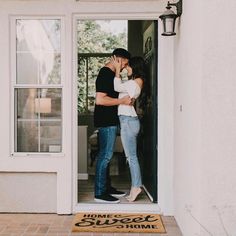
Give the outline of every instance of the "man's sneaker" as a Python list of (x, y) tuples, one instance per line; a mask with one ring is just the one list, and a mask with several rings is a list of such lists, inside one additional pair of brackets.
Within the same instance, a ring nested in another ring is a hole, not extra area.
[(126, 193), (118, 190), (113, 187), (110, 187), (109, 191), (108, 189), (108, 194), (109, 194), (114, 197), (122, 197), (126, 195)]
[(108, 194), (101, 194), (103, 195), (95, 196), (94, 200), (95, 202), (106, 203), (119, 203), (120, 201), (120, 200)]

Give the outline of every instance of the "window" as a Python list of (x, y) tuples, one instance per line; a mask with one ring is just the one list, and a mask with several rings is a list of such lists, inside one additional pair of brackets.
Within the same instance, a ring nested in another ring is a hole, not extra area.
[(94, 111), (95, 103), (95, 91), (96, 93), (95, 84), (96, 78), (101, 67), (104, 66), (105, 62), (108, 61), (111, 54), (91, 54), (87, 53), (89, 54), (78, 54), (78, 105), (78, 109), (79, 113), (91, 113)]
[(127, 26), (127, 20), (78, 20), (77, 25), (78, 33), (77, 37), (78, 47), (78, 76), (77, 80), (78, 92), (78, 105), (77, 109), (79, 114), (87, 115), (93, 113), (95, 104), (95, 81), (97, 77), (99, 71), (101, 67), (105, 65), (105, 63), (109, 61), (112, 51), (117, 47), (127, 48), (127, 37), (128, 33)]
[(34, 152), (32, 153), (46, 152), (55, 153), (62, 152), (62, 95), (61, 60), (61, 19), (16, 19), (15, 24), (16, 46), (15, 44), (16, 52), (15, 58), (16, 60), (16, 70), (13, 83), (14, 97), (14, 152)]

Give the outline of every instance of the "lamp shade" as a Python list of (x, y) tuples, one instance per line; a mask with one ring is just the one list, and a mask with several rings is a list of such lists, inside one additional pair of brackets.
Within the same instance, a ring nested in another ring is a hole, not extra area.
[(51, 113), (51, 98), (35, 98), (35, 113)]
[(162, 35), (165, 36), (171, 36), (176, 35), (175, 30), (175, 23), (176, 19), (178, 16), (171, 10), (169, 9), (172, 7), (168, 6), (166, 7), (167, 9), (160, 17), (163, 23), (163, 31)]

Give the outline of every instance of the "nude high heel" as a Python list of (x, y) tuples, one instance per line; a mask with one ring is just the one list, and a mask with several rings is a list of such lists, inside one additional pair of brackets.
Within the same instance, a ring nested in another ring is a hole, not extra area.
[(130, 202), (131, 202), (135, 201), (137, 197), (142, 191), (143, 190), (139, 187), (132, 187), (130, 192), (129, 196), (126, 197), (126, 199)]

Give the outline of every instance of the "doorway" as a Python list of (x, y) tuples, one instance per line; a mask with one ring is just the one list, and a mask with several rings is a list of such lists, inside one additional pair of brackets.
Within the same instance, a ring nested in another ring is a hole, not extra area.
[[(78, 122), (78, 203), (93, 203), (93, 193), (97, 148), (97, 131), (93, 124), (93, 112), (95, 93), (95, 84), (96, 76), (99, 70), (109, 58), (113, 49), (111, 46), (127, 48), (133, 56), (143, 56), (146, 62), (148, 78), (145, 88), (140, 100), (136, 103), (136, 109), (139, 115), (141, 123), (141, 129), (138, 142), (138, 150), (140, 161), (143, 182), (145, 191), (134, 203), (143, 203), (145, 204), (157, 202), (157, 65), (157, 22), (149, 20), (77, 20), (77, 49), (78, 67), (77, 82), (78, 94), (77, 98)], [(114, 186), (126, 192), (130, 190), (130, 181), (129, 170), (120, 140), (118, 135), (116, 143), (115, 149), (110, 168), (112, 180)], [(123, 25), (123, 31), (118, 33), (111, 33), (112, 23), (116, 25), (115, 29), (118, 30), (117, 24)], [(104, 32), (102, 36), (98, 31), (103, 28)], [(123, 203), (128, 203), (126, 200), (120, 202)], [(96, 43), (92, 43), (95, 38)], [(108, 33), (105, 38), (106, 30)]]

